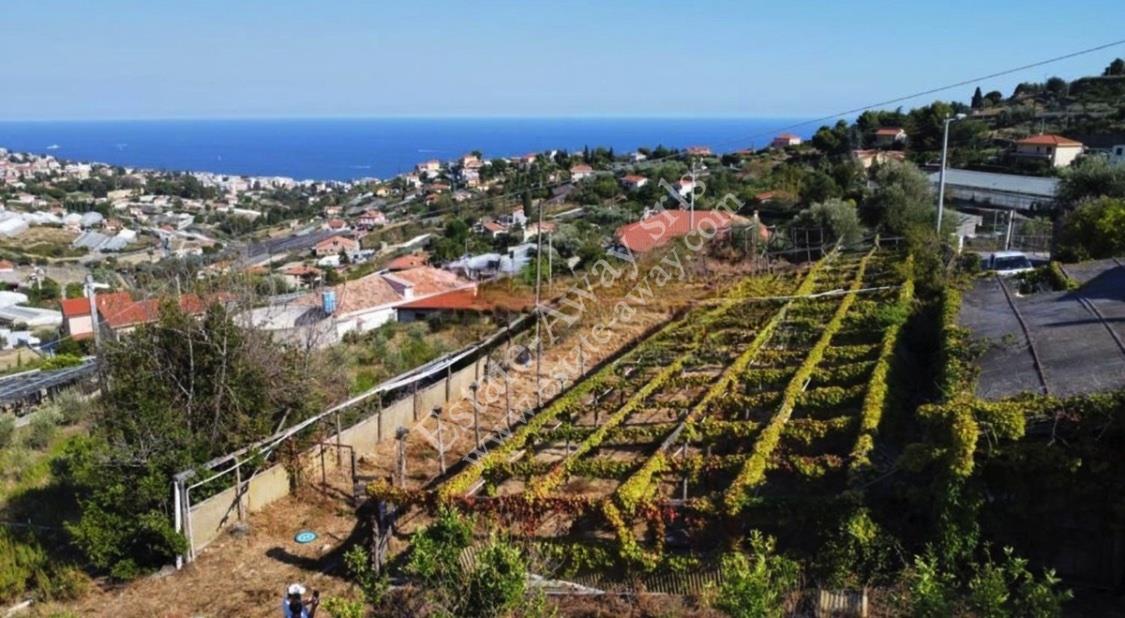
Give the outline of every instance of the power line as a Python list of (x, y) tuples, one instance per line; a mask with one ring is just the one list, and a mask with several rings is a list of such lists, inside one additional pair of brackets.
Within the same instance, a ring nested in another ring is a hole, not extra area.
[[(933, 94), (969, 85), (982, 81), (1047, 65), (1125, 44), (1125, 39), (1119, 40), (1003, 70), (908, 94), (819, 117), (802, 121), (719, 143), (714, 146), (726, 146), (732, 144), (752, 143), (761, 138), (812, 124), (823, 123), (839, 118)], [(454, 211), (463, 207), (492, 200), (503, 200), (515, 197), (529, 190), (548, 189), (569, 184), (573, 181), (558, 181), (532, 185), (511, 192), (468, 199), (448, 208), (425, 213), (425, 216), (434, 216)], [(660, 157), (646, 159), (645, 163), (649, 164), (682, 157), (683, 153), (678, 152)]]

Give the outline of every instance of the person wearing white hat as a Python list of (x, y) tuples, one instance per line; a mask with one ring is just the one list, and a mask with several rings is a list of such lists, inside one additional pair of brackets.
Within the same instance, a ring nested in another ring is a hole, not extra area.
[(319, 591), (313, 591), (312, 598), (306, 601), (301, 599), (306, 592), (305, 587), (298, 583), (293, 583), (287, 589), (287, 593), (282, 603), (283, 611), (283, 618), (314, 618), (319, 604)]

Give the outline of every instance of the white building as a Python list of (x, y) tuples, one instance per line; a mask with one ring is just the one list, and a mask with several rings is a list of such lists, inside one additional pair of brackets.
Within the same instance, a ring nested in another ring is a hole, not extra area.
[(1057, 135), (1047, 134), (1039, 134), (1015, 142), (1014, 156), (1042, 159), (1049, 161), (1053, 167), (1067, 167), (1080, 155), (1084, 152), (1084, 145), (1080, 142)]

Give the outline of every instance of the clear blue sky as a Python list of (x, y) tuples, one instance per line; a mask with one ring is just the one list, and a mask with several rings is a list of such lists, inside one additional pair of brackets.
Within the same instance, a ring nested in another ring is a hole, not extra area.
[[(821, 115), (1088, 47), (1125, 37), (1125, 3), (1121, 0), (984, 0), (941, 2), (791, 0), (724, 2), (647, 2), (619, 0), (549, 2), (305, 0), (5, 0), (0, 12), (0, 119), (90, 119), (113, 118), (437, 115), (550, 116), (560, 115), (793, 116)], [(1070, 78), (1098, 72), (1115, 56), (1125, 56), (1125, 46), (981, 84), (1009, 93), (1015, 83), (1058, 75)], [(954, 95), (966, 100), (972, 89)]]

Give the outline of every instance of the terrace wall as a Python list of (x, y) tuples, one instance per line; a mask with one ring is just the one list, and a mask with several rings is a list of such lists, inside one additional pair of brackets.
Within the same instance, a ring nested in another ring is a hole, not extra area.
[[(459, 370), (446, 372), (445, 377), (423, 388), (410, 392), (339, 433), (340, 444), (351, 446), (357, 455), (372, 455), (381, 441), (394, 439), (396, 430), (401, 427), (411, 427), (437, 405), (443, 405), (465, 398), (469, 392), (469, 385), (484, 376), (490, 355), (484, 354)], [(289, 472), (283, 464), (275, 464), (260, 471), (249, 479), (243, 479), (241, 492), (232, 486), (190, 507), (186, 529), (193, 551), (198, 551), (218, 537), (226, 527), (246, 514), (260, 511), (289, 494), (292, 484)], [(303, 455), (303, 467), (307, 473), (318, 474), (322, 456), (326, 470), (333, 470), (337, 465), (333, 446), (315, 446)], [(333, 434), (324, 440), (331, 444), (337, 440), (337, 435)]]

